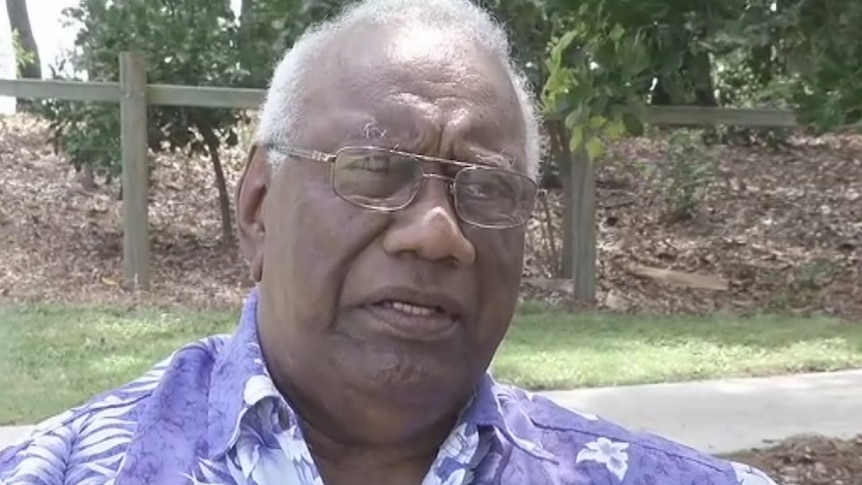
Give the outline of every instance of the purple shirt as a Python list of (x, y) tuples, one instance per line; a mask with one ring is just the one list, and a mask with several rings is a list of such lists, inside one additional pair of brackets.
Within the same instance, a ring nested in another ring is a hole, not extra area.
[[(41, 423), (29, 437), (0, 452), (0, 485), (139, 485), (150, 484), (324, 485), (304, 439), (297, 415), (275, 387), (264, 364), (257, 334), (257, 292), (246, 301), (239, 328), (233, 336), (213, 336), (186, 346), (135, 381), (100, 396), (86, 404)], [(487, 375), (464, 410), (421, 485), (776, 485), (752, 467), (721, 460), (650, 434), (633, 432), (598, 417), (566, 410), (544, 397), (497, 383)]]

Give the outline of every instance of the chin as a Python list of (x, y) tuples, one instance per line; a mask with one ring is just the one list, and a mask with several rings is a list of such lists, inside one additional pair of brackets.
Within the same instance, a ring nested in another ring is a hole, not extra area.
[(424, 406), (456, 405), (459, 400), (464, 400), (470, 395), (477, 380), (481, 377), (482, 371), (469, 371), (473, 363), (448, 355), (444, 356), (418, 352), (403, 352), (399, 350), (375, 348), (371, 349), (366, 347), (359, 363), (343, 360), (342, 365), (346, 366), (341, 371), (350, 376), (354, 386), (364, 392), (409, 405)]

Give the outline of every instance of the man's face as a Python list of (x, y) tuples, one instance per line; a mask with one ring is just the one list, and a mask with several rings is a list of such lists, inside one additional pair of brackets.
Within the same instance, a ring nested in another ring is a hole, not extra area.
[[(258, 150), (244, 177), (238, 203), (240, 230), (246, 254), (262, 268), (259, 309), (262, 347), (272, 374), (320, 400), (339, 399), (344, 390), (445, 409), (464, 399), (486, 369), (508, 327), (515, 308), (522, 266), (524, 229), (491, 230), (474, 227), (458, 220), (446, 181), (428, 178), (412, 203), (400, 211), (384, 213), (361, 208), (338, 197), (330, 187), (330, 164), (292, 158), (270, 175), (263, 150)], [(298, 147), (332, 153), (345, 146), (377, 145), (423, 155), (480, 164), (496, 163), (504, 158), (514, 162), (513, 168), (523, 172), (525, 129), (517, 97), (501, 64), (463, 38), (412, 28), (396, 32), (358, 28), (330, 45), (312, 72), (302, 99), (303, 124), (296, 134)], [(397, 316), (411, 310), (398, 302), (437, 307), (444, 315)]]

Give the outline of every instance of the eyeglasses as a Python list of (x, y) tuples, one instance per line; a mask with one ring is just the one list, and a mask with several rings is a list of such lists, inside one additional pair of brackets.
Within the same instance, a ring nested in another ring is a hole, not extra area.
[[(337, 196), (360, 207), (378, 211), (391, 212), (403, 209), (413, 202), (427, 178), (445, 181), (452, 196), (456, 213), (461, 220), (476, 227), (490, 229), (510, 229), (524, 225), (531, 215), (536, 202), (539, 187), (531, 178), (512, 170), (441, 159), (376, 147), (343, 147), (333, 154), (285, 146), (271, 144), (266, 147), (288, 156), (331, 164), (330, 178), (332, 189)], [(454, 172), (454, 176), (425, 171), (427, 165), (437, 166), (439, 171)]]

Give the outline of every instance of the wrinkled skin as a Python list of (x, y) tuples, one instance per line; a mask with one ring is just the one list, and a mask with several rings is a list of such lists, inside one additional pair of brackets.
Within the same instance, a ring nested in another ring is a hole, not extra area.
[[(456, 217), (445, 182), (428, 179), (414, 202), (402, 211), (386, 214), (359, 208), (337, 197), (330, 188), (328, 164), (291, 158), (273, 173), (264, 150), (254, 150), (239, 187), (237, 209), (241, 245), (260, 284), (260, 335), (266, 362), (277, 385), (304, 417), (306, 436), (326, 483), (420, 483), (460, 410), (488, 366), (513, 317), (522, 266), (524, 238), (523, 229), (496, 231), (467, 226)], [(357, 27), (333, 40), (313, 64), (301, 106), (304, 122), (297, 134), (299, 147), (332, 152), (343, 146), (375, 144), (436, 157), (479, 163), (497, 163), (501, 154), (523, 171), (525, 128), (515, 92), (500, 63), (460, 35), (416, 26), (398, 30), (371, 27)], [(464, 312), (455, 331), (443, 341), (427, 342), (396, 339), (382, 331), (358, 306), (374, 292), (391, 285), (444, 293), (461, 302)]]

